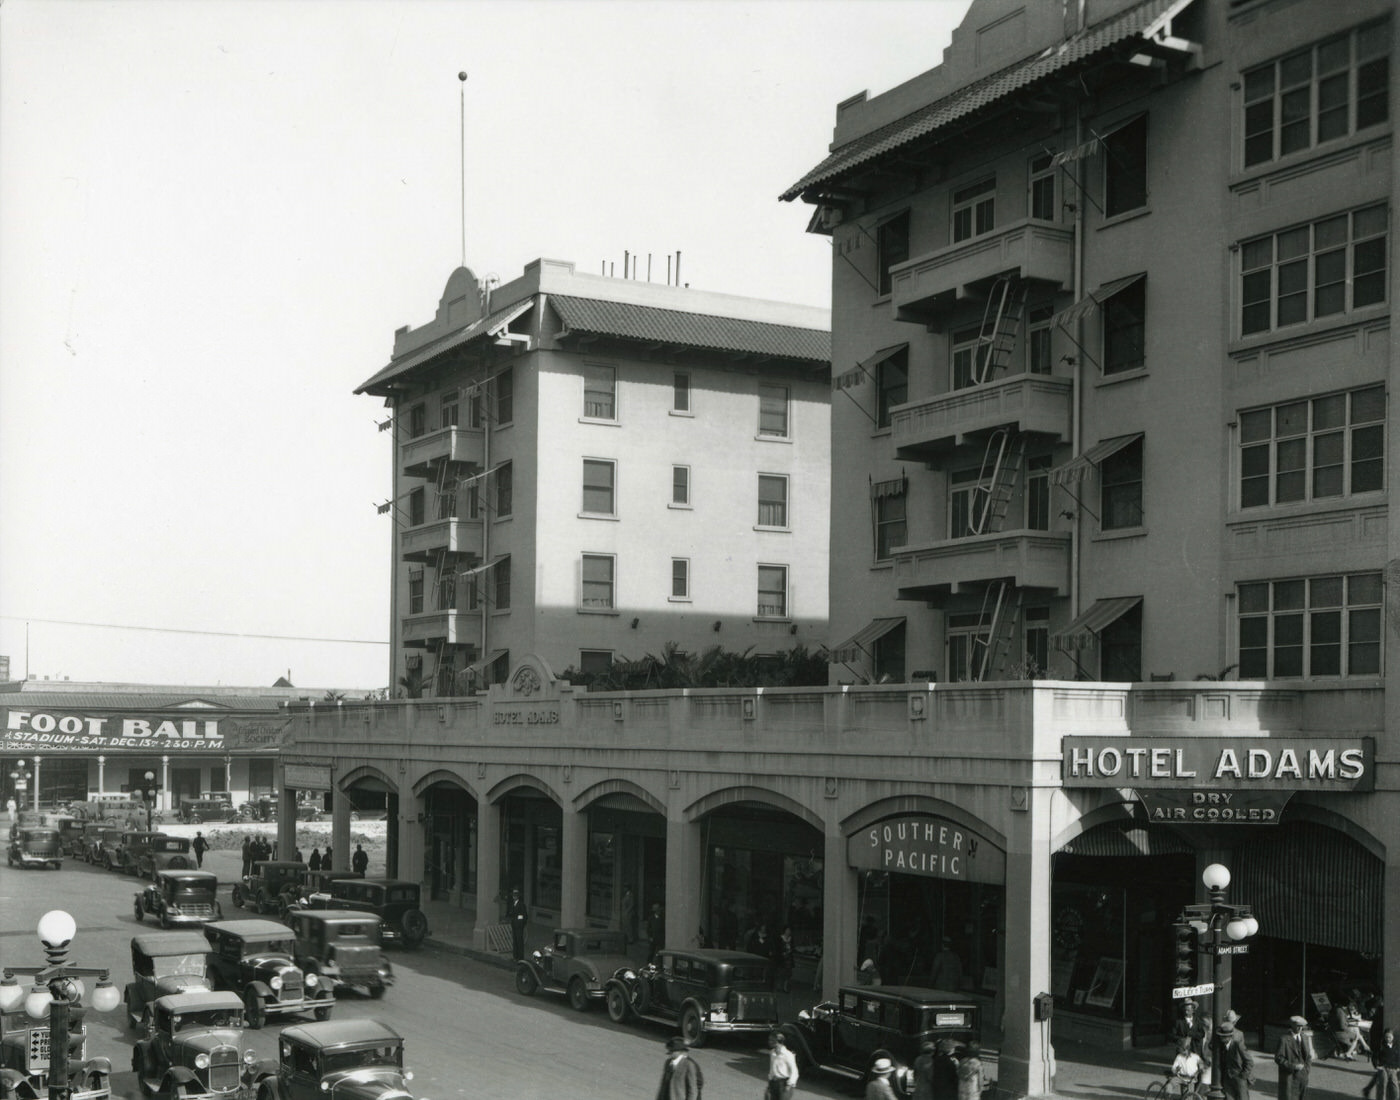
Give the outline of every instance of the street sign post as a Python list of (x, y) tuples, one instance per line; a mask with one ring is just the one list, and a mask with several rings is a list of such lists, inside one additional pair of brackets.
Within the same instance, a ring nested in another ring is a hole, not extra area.
[(1183, 999), (1200, 995), (1212, 994), (1215, 990), (1215, 982), (1208, 982), (1198, 985), (1172, 988), (1172, 999)]

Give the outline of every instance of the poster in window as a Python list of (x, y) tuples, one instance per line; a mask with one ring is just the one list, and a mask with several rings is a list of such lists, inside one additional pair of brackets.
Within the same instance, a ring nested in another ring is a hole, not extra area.
[(1115, 1001), (1123, 978), (1123, 960), (1119, 958), (1100, 957), (1094, 976), (1085, 996), (1085, 1003), (1095, 1007), (1111, 1008)]
[(1067, 1000), (1069, 996), (1075, 964), (1079, 954), (1075, 951), (1064, 952), (1059, 950), (1052, 957), (1051, 991), (1056, 997)]

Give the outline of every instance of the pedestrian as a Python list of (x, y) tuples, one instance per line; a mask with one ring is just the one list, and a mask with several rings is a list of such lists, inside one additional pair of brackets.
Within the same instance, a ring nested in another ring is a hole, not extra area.
[(248, 834), (244, 834), (242, 841), (241, 851), (242, 857), (242, 868), (241, 873), (242, 877), (246, 877), (251, 873), (252, 855), (252, 842), (251, 838)]
[(1175, 1043), (1183, 1038), (1188, 1040), (1193, 1053), (1200, 1057), (1204, 1065), (1210, 1065), (1209, 1024), (1197, 1013), (1198, 1003), (1193, 999), (1184, 999), (1181, 1009), (1181, 1016), (1173, 1023), (1169, 1037)]
[(1371, 1053), (1360, 1030), (1360, 1011), (1353, 1001), (1344, 1001), (1339, 998), (1329, 1017), (1329, 1026), (1335, 1046), (1334, 1056), (1341, 1060), (1349, 1061), (1354, 1060), (1358, 1052), (1366, 1054)]
[(299, 847), (294, 847), (294, 862), (304, 862), (304, 857), (302, 851)]
[(957, 1089), (958, 1100), (980, 1100), (983, 1087), (983, 1065), (980, 1058), (980, 1044), (976, 1039), (967, 1041), (961, 1056), (957, 1061), (958, 1084)]
[(750, 954), (759, 955), (765, 958), (771, 958), (773, 953), (773, 946), (769, 938), (767, 924), (760, 924), (750, 932), (746, 945), (746, 951)]
[(962, 966), (960, 958), (954, 947), (950, 936), (942, 936), (941, 947), (932, 960), (932, 970), (930, 982), (932, 988), (956, 992), (961, 988)]
[(935, 1042), (926, 1039), (920, 1046), (920, 1052), (915, 1061), (913, 1069), (913, 1100), (933, 1100), (933, 1067), (936, 1051)]
[(1308, 1027), (1306, 1019), (1298, 1014), (1289, 1017), (1290, 1032), (1281, 1039), (1275, 1055), (1275, 1061), (1279, 1068), (1278, 1100), (1303, 1100), (1307, 1090), (1312, 1053), (1309, 1042), (1303, 1031)]
[(773, 956), (775, 976), (775, 989), (785, 993), (790, 992), (790, 984), (795, 965), (795, 947), (791, 926), (784, 926), (773, 946)]
[(769, 1065), (765, 1100), (791, 1100), (799, 1075), (796, 1058), (786, 1045), (786, 1034), (780, 1030), (772, 1033), (769, 1039)]
[(197, 866), (202, 868), (204, 854), (209, 846), (207, 841), (204, 837), (202, 831), (197, 831), (196, 835), (192, 842), (191, 847), (196, 856)]
[(654, 953), (664, 946), (665, 925), (663, 908), (660, 902), (654, 902), (651, 907), (646, 919), (644, 933), (645, 937), (649, 942), (649, 953)]
[(17, 819), (17, 803), (14, 797), (7, 798), (6, 806), (8, 815), (8, 820), (12, 825)]
[(632, 887), (624, 887), (620, 901), (620, 909), (621, 927), (629, 944), (636, 940), (636, 905)]
[(936, 1040), (931, 1072), (931, 1079), (933, 1100), (957, 1100), (959, 1093), (959, 1064), (955, 1054), (956, 1044), (954, 1040), (947, 1038)]
[(1214, 1057), (1219, 1060), (1219, 1076), (1221, 1087), (1229, 1100), (1249, 1100), (1249, 1087), (1254, 1083), (1254, 1058), (1245, 1045), (1243, 1035), (1234, 1027), (1241, 1017), (1232, 1009), (1226, 1012), (1223, 1021), (1215, 1030), (1215, 1048)]
[(362, 875), (366, 873), (369, 861), (368, 855), (363, 849), (362, 844), (357, 844), (355, 851), (352, 855), (351, 868), (353, 872)]
[(1370, 1097), (1372, 1092), (1376, 1093), (1375, 1100), (1400, 1100), (1400, 1044), (1393, 1029), (1386, 1029), (1379, 1041), (1373, 1036), (1372, 1049), (1373, 1077), (1362, 1090), (1363, 1097)]
[(859, 967), (857, 975), (858, 985), (877, 986), (882, 985), (880, 976), (873, 958), (866, 958)]
[(674, 1035), (666, 1041), (667, 1055), (655, 1100), (701, 1100), (704, 1077), (699, 1065), (689, 1054), (689, 1049), (684, 1039)]
[(329, 871), (333, 869), (333, 849), (329, 845), (324, 851), (322, 855), (322, 871)]
[(320, 871), (322, 867), (322, 856), (319, 848), (313, 848), (308, 864), (308, 871)]
[(530, 912), (522, 898), (520, 888), (512, 888), (507, 913), (507, 917), (511, 924), (513, 958), (517, 961), (523, 960), (525, 955), (525, 934)]
[(891, 1060), (886, 1057), (879, 1057), (873, 1064), (864, 1094), (865, 1100), (898, 1100), (891, 1082), (894, 1067)]

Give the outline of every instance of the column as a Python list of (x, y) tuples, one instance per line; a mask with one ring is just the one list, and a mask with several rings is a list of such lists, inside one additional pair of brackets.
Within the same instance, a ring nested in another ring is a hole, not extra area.
[(473, 947), (477, 950), (491, 950), (486, 928), (499, 922), (501, 915), (499, 908), (501, 847), (501, 813), (499, 805), (490, 803), (483, 797), (477, 800), (477, 901), (475, 925), (473, 931)]
[(100, 798), (105, 794), (105, 755), (99, 754), (97, 759), (98, 765), (97, 794)]
[(336, 789), (333, 793), (332, 814), (332, 830), (331, 834), (332, 856), (335, 870), (349, 870), (351, 863), (351, 816), (352, 804), (348, 795)]
[(232, 756), (227, 754), (224, 757), (225, 791), (228, 795), (231, 802), (233, 800), (232, 775)]
[(672, 946), (683, 949), (694, 947), (702, 920), (700, 901), (702, 890), (702, 833), (698, 822), (667, 819), (665, 930), (664, 942), (653, 947)]
[[(399, 793), (397, 801), (399, 827), (397, 876), (402, 879), (422, 883), (424, 876), (424, 825), (418, 818), (425, 802), (409, 793)], [(340, 852), (336, 850), (336, 863), (338, 868), (342, 866)], [(348, 868), (348, 860), (342, 865)]]
[(562, 811), (561, 846), (561, 894), (560, 925), (564, 927), (583, 927), (586, 923), (588, 868), (588, 816), (586, 812), (575, 812), (566, 807)]
[(292, 858), (296, 849), (296, 790), (288, 787), (283, 783), (278, 795), (277, 820), (277, 850), (280, 857), (284, 859)]
[(858, 872), (849, 867), (846, 839), (841, 833), (839, 822), (829, 820), (824, 845), (823, 921), (823, 949), (821, 987), (824, 997), (834, 996), (840, 986), (854, 983), (857, 969), (861, 961), (857, 956), (858, 914)]
[(41, 763), (41, 757), (37, 755), (33, 759), (33, 808), (36, 812), (40, 809)]
[(1051, 925), (1051, 867), (1050, 852), (1051, 804), (1054, 793), (1050, 788), (1029, 788), (1029, 812), (1011, 814), (1005, 877), (1005, 965), (1001, 974), (1004, 993), (1003, 1038), (998, 1083), (1001, 1090), (1012, 1095), (1044, 1096), (1053, 1092), (1054, 1057), (1049, 1020), (1034, 1020), (1033, 998), (1050, 990), (1050, 938), (1044, 933)]
[(170, 759), (169, 755), (163, 755), (161, 759), (162, 768), (161, 775), (161, 789), (158, 800), (158, 808), (164, 811), (170, 809), (169, 765)]

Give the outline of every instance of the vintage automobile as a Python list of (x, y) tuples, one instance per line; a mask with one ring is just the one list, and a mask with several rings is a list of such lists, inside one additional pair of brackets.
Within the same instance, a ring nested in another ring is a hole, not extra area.
[(265, 1068), (258, 1082), (257, 1100), (319, 1100), (330, 1095), (339, 1100), (412, 1100), (407, 1085), (414, 1075), (403, 1068), (403, 1040), (396, 1030), (376, 1020), (360, 1018), (286, 1027), (279, 1036), (277, 1065)]
[(566, 993), (571, 1007), (584, 1012), (595, 1002), (605, 999), (605, 983), (613, 974), (629, 965), (626, 935), (623, 931), (572, 928), (554, 930), (551, 943), (516, 964), (516, 989), (527, 997), (541, 990)]
[(682, 1037), (691, 1047), (703, 1044), (708, 1033), (743, 1033), (767, 1035), (778, 1022), (771, 961), (761, 956), (737, 951), (701, 949), (689, 950), (662, 949), (645, 967), (627, 966), (619, 968), (606, 982), (605, 997), (610, 1018), (619, 1023), (634, 1016), (657, 1022), (678, 1025)]
[[(50, 1030), (47, 1023), (32, 1020), (22, 1008), (12, 1012), (0, 1013), (0, 1095), (6, 1100), (37, 1100), (49, 1096), (51, 1061)], [(110, 1095), (111, 1060), (102, 1057), (86, 1058), (86, 1027), (79, 1019), (74, 1027), (71, 1018), (68, 1038), (67, 1085), (67, 1100), (106, 1100)]]
[(159, 838), (163, 838), (167, 835), (157, 831), (137, 830), (126, 830), (122, 832), (120, 846), (117, 856), (108, 867), (109, 870), (117, 870), (130, 875), (138, 875), (141, 862), (154, 842)]
[(233, 904), (241, 908), (252, 908), (255, 912), (277, 913), (285, 909), (289, 899), (297, 896), (307, 873), (306, 863), (298, 861), (269, 861), (254, 862), (252, 872), (233, 885), (232, 896)]
[(399, 943), (408, 948), (417, 948), (429, 933), (427, 918), (420, 907), (421, 889), (418, 883), (393, 879), (337, 879), (330, 883), (330, 898), (326, 907), (333, 909), (352, 909), (374, 913), (382, 919), (382, 939), (387, 943)]
[(121, 826), (108, 822), (103, 822), (99, 826), (84, 833), (84, 842), (85, 848), (83, 857), (86, 862), (109, 869), (115, 866), (119, 866), (121, 841), (124, 830)]
[(215, 873), (195, 870), (164, 870), (156, 872), (154, 881), (136, 894), (134, 900), (134, 916), (139, 923), (147, 913), (156, 918), (164, 929), (185, 924), (200, 925), (208, 921), (222, 919), (221, 906), (217, 899), (218, 880)]
[(288, 899), (288, 908), (313, 909), (329, 909), (331, 897), (330, 887), (333, 882), (345, 879), (364, 879), (362, 872), (321, 870), (319, 871), (308, 871), (305, 879), (294, 899)]
[(172, 994), (160, 997), (153, 1003), (147, 1035), (136, 1043), (132, 1052), (132, 1066), (142, 1094), (178, 1100), (211, 1100), (233, 1097), (254, 1085), (258, 1057), (252, 1049), (239, 1050), (243, 1039), (243, 1004), (234, 993), (205, 991)]
[(73, 818), (61, 832), (62, 843), (65, 856), (86, 861), (90, 844), (101, 828), (108, 823)]
[(876, 1058), (889, 1057), (895, 1064), (894, 1080), (905, 1093), (913, 1093), (912, 1067), (924, 1042), (950, 1039), (960, 1048), (966, 1041), (981, 1038), (981, 1006), (975, 1001), (953, 992), (908, 986), (857, 986), (840, 988), (837, 998), (802, 1011), (796, 1021), (781, 1026), (800, 1065), (864, 1079)]
[(295, 962), (308, 974), (317, 974), (333, 988), (363, 988), (371, 998), (379, 999), (394, 980), (392, 968), (381, 947), (381, 919), (375, 914), (350, 910), (312, 910), (292, 909), (284, 919), (296, 937)]
[(248, 1027), (260, 1029), (269, 1015), (313, 1012), (318, 1020), (328, 1019), (334, 1006), (334, 992), (329, 982), (323, 982), (316, 973), (304, 973), (294, 962), (295, 940), (290, 930), (280, 923), (255, 918), (212, 922), (205, 925), (204, 933), (209, 945), (208, 959), (211, 977), (216, 988), (230, 990), (242, 996)]
[(234, 815), (235, 810), (231, 802), (225, 799), (211, 798), (201, 798), (197, 799), (181, 799), (177, 815), (179, 821), (186, 824), (201, 824), (205, 822), (226, 822)]
[(126, 986), (123, 997), (128, 1025), (134, 1029), (145, 1024), (148, 1006), (161, 997), (170, 994), (211, 990), (212, 986), (207, 967), (208, 942), (201, 933), (193, 931), (171, 931), (138, 934), (132, 938), (130, 945), (133, 981)]
[(137, 875), (154, 881), (156, 873), (165, 870), (183, 870), (196, 868), (197, 860), (191, 849), (191, 838), (161, 835), (152, 838), (137, 859)]
[(33, 867), (50, 867), (54, 869), (61, 869), (63, 855), (59, 831), (56, 827), (44, 825), (18, 825), (11, 831), (7, 848), (7, 862), (8, 866)]

